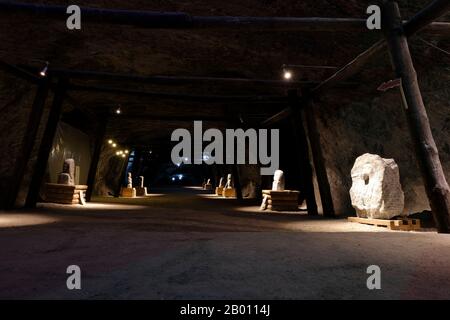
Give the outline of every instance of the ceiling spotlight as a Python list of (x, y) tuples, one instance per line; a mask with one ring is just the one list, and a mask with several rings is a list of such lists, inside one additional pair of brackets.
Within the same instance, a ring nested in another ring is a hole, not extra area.
[(120, 155), (119, 151), (117, 151), (116, 154), (118, 157)]
[(39, 73), (41, 77), (46, 77), (47, 75), (48, 68), (49, 66), (49, 62), (45, 62), (45, 66), (44, 67), (40, 72), (41, 73)]
[(108, 144), (113, 144), (113, 140), (108, 140)]
[(114, 147), (117, 147), (117, 145), (118, 144), (114, 143), (113, 142), (112, 147), (116, 148)]
[(116, 110), (116, 112), (115, 110), (116, 114), (120, 115), (122, 113), (120, 105)]
[(127, 156), (124, 154), (120, 155), (124, 158)]
[(287, 80), (291, 80), (293, 75), (291, 71), (288, 70), (284, 70), (283, 75), (284, 79)]
[(124, 150), (125, 154), (129, 154), (129, 150), (125, 150), (125, 152)]

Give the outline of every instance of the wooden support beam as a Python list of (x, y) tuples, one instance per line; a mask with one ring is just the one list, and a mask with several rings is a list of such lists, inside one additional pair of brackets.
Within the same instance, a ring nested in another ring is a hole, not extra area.
[[(327, 18), (310, 17), (306, 18), (284, 17), (244, 17), (222, 16), (194, 16), (181, 12), (155, 12), (139, 10), (122, 10), (81, 7), (81, 13), (84, 21), (87, 22), (110, 24), (129, 25), (144, 28), (157, 28), (180, 29), (203, 28), (211, 29), (236, 28), (254, 29), (320, 31), (350, 31), (361, 32), (365, 27), (365, 19)], [(37, 16), (65, 21), (67, 18), (67, 6), (49, 5), (26, 3), (21, 3), (2, 0), (0, 3), (0, 12), (33, 14)]]
[[(444, 25), (448, 25), (448, 23), (432, 23), (437, 19), (446, 14), (450, 9), (450, 0), (434, 0), (425, 8), (418, 13), (407, 22), (403, 26), (405, 36), (410, 36), (419, 31), (426, 28), (430, 25), (434, 25), (435, 32), (439, 30), (439, 28), (444, 28)], [(442, 33), (445, 32), (441, 29)], [(448, 26), (445, 27), (448, 28)]]
[(303, 85), (310, 85), (319, 84), (315, 81), (289, 81), (266, 79), (227, 78), (219, 77), (186, 76), (170, 76), (154, 75), (150, 76), (146, 75), (117, 73), (81, 70), (51, 69), (51, 72), (56, 75), (67, 76), (72, 79), (89, 80), (100, 80), (133, 82), (160, 85), (177, 85), (200, 84), (205, 84), (209, 85), (217, 83), (226, 83), (242, 85), (265, 85), (273, 87), (297, 87)]
[(6, 209), (10, 209), (14, 208), (17, 197), (18, 196), (21, 184), (25, 175), (26, 170), (36, 139), (39, 127), (45, 106), (46, 101), (49, 91), (50, 79), (46, 78), (39, 83), (31, 110), (28, 118), (27, 129), (22, 140), (21, 150), (15, 161), (15, 167), (13, 172), (13, 178), (10, 183), (9, 193), (7, 197)]
[(104, 143), (105, 136), (107, 124), (107, 117), (106, 115), (97, 121), (98, 126), (96, 132), (94, 144), (94, 150), (91, 159), (91, 161), (88, 173), (87, 182), (88, 188), (86, 192), (86, 201), (90, 202), (92, 197), (97, 170), (102, 148)]
[[(362, 18), (334, 18), (312, 17), (253, 17), (231, 16), (194, 16), (181, 12), (157, 12), (138, 10), (124, 10), (81, 7), (82, 20), (88, 23), (127, 25), (143, 28), (188, 29), (198, 28), (203, 29), (223, 29), (272, 30), (318, 32), (344, 32), (363, 33), (367, 32), (366, 19)], [(67, 6), (37, 4), (31, 3), (22, 3), (6, 0), (0, 0), (0, 13), (16, 13), (31, 14), (43, 18), (64, 21), (69, 17), (66, 12)], [(432, 32), (434, 27), (430, 25), (426, 30)]]
[(312, 171), (309, 156), (308, 144), (305, 131), (302, 113), (300, 108), (299, 99), (296, 90), (290, 90), (288, 93), (290, 107), (292, 111), (290, 119), (292, 130), (294, 137), (294, 143), (293, 147), (296, 151), (299, 162), (301, 182), (301, 184), (304, 190), (300, 190), (306, 194), (305, 195), (307, 205), (308, 215), (318, 215), (317, 205), (315, 197)]
[(312, 100), (308, 100), (304, 107), (306, 121), (309, 141), (318, 185), (322, 206), (324, 216), (334, 217), (335, 213), (330, 185), (328, 178), (325, 161), (322, 150), (319, 131), (317, 127), (315, 108), (314, 104)]
[(440, 160), (438, 152), (432, 133), (425, 106), (423, 101), (416, 74), (410, 53), (406, 34), (404, 32), (402, 27), (400, 11), (397, 3), (392, 1), (383, 0), (382, 14), (383, 28), (388, 45), (393, 67), (397, 77), (401, 79), (401, 89), (405, 110), (414, 147), (432, 212), (438, 231), (442, 233), (450, 233), (450, 189), (445, 177)]
[(232, 172), (234, 181), (234, 187), (236, 191), (236, 197), (238, 200), (242, 200), (243, 198), (242, 187), (239, 172), (239, 168), (237, 164), (233, 164), (232, 167)]
[(53, 143), (58, 124), (62, 110), (65, 95), (68, 82), (66, 78), (61, 78), (58, 82), (49, 114), (47, 122), (38, 152), (38, 156), (35, 164), (29, 188), (25, 206), (29, 208), (35, 207), (39, 197), (39, 193), (46, 170), (49, 156)]
[(142, 122), (149, 121), (156, 121), (179, 122), (185, 122), (202, 121), (219, 122), (223, 122), (227, 121), (227, 117), (222, 117), (206, 115), (202, 115), (194, 116), (190, 115), (182, 116), (155, 115), (133, 115), (128, 113), (126, 114), (122, 114), (119, 116), (115, 115), (117, 116), (113, 119), (120, 121), (125, 120), (130, 120)]
[(219, 102), (223, 103), (227, 102), (242, 103), (265, 103), (263, 102), (274, 103), (278, 102), (281, 103), (285, 102), (285, 97), (279, 96), (268, 96), (264, 95), (260, 96), (256, 95), (228, 96), (219, 96), (197, 95), (170, 93), (152, 92), (137, 90), (115, 88), (99, 86), (71, 85), (68, 89), (72, 91), (103, 93), (125, 95), (130, 95), (140, 97), (149, 97), (155, 99), (181, 100), (185, 101), (206, 102)]
[(261, 121), (261, 126), (264, 127), (268, 127), (274, 124), (283, 120), (292, 115), (292, 109), (290, 106), (286, 108), (272, 116), (262, 122)]
[(41, 78), (40, 78), (33, 74), (19, 67), (12, 65), (0, 60), (0, 69), (8, 73), (32, 83), (38, 84), (41, 82)]
[(119, 179), (118, 183), (114, 192), (114, 197), (120, 197), (121, 193), (122, 186), (124, 185), (123, 182), (125, 178), (126, 169), (127, 169), (128, 158), (121, 160), (121, 165), (119, 173)]
[(313, 89), (312, 88), (312, 93), (317, 96), (319, 96), (331, 88), (336, 86), (339, 83), (348, 79), (356, 74), (361, 71), (366, 64), (375, 56), (379, 53), (385, 48), (386, 44), (384, 40), (379, 40), (367, 50), (357, 56), (357, 57), (341, 68), (335, 73)]

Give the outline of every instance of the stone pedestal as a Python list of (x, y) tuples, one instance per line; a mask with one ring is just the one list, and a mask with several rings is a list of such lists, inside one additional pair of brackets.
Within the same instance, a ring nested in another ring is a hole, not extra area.
[(148, 195), (147, 191), (147, 187), (138, 187), (134, 188), (136, 189), (136, 195), (140, 197), (146, 196)]
[(266, 199), (267, 209), (275, 211), (298, 211), (298, 203), (299, 191), (291, 190), (276, 191), (274, 190), (262, 190), (262, 194)]
[(228, 198), (235, 198), (236, 196), (236, 192), (235, 188), (224, 188), (222, 193), (223, 197)]
[(213, 190), (212, 184), (208, 183), (206, 185), (205, 183), (204, 190)]
[(121, 197), (128, 198), (132, 198), (136, 197), (136, 188), (132, 188), (124, 187), (121, 190)]
[(46, 189), (45, 196), (45, 200), (46, 202), (62, 204), (85, 204), (85, 193), (88, 187), (87, 185), (70, 185), (50, 183), (45, 184)]
[(221, 196), (223, 195), (223, 192), (224, 188), (222, 187), (216, 187), (215, 192), (216, 195)]

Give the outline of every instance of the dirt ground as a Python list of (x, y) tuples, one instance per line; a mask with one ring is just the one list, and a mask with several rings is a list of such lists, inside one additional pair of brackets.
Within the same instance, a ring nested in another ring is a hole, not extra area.
[[(450, 236), (431, 232), (397, 232), (381, 228), (350, 223), (343, 219), (312, 218), (304, 214), (260, 213), (256, 203), (216, 198), (196, 188), (155, 190), (149, 198), (129, 199), (99, 198), (86, 206), (39, 205), (34, 211), (0, 212), (0, 298), (13, 299), (275, 299), (450, 299)], [(82, 273), (82, 289), (70, 291), (66, 287), (66, 270), (69, 265), (79, 265)], [(369, 290), (365, 284), (369, 275), (365, 272), (370, 264), (381, 267), (381, 290)]]

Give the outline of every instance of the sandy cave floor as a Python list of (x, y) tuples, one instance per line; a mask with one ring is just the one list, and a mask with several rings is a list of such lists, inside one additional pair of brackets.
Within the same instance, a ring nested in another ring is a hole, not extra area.
[[(408, 299), (416, 298), (450, 299), (450, 236), (431, 232), (401, 232), (347, 222), (343, 219), (312, 218), (304, 214), (279, 214), (258, 212), (257, 202), (240, 203), (235, 200), (217, 198), (195, 188), (153, 190), (151, 197), (134, 199), (99, 198), (84, 207), (41, 204), (34, 210), (10, 212), (0, 212), (0, 298), (15, 299), (230, 299)], [(82, 269), (82, 290), (69, 292), (66, 287), (66, 267), (76, 264)], [(367, 267), (373, 264), (381, 267), (382, 290), (367, 290)]]

